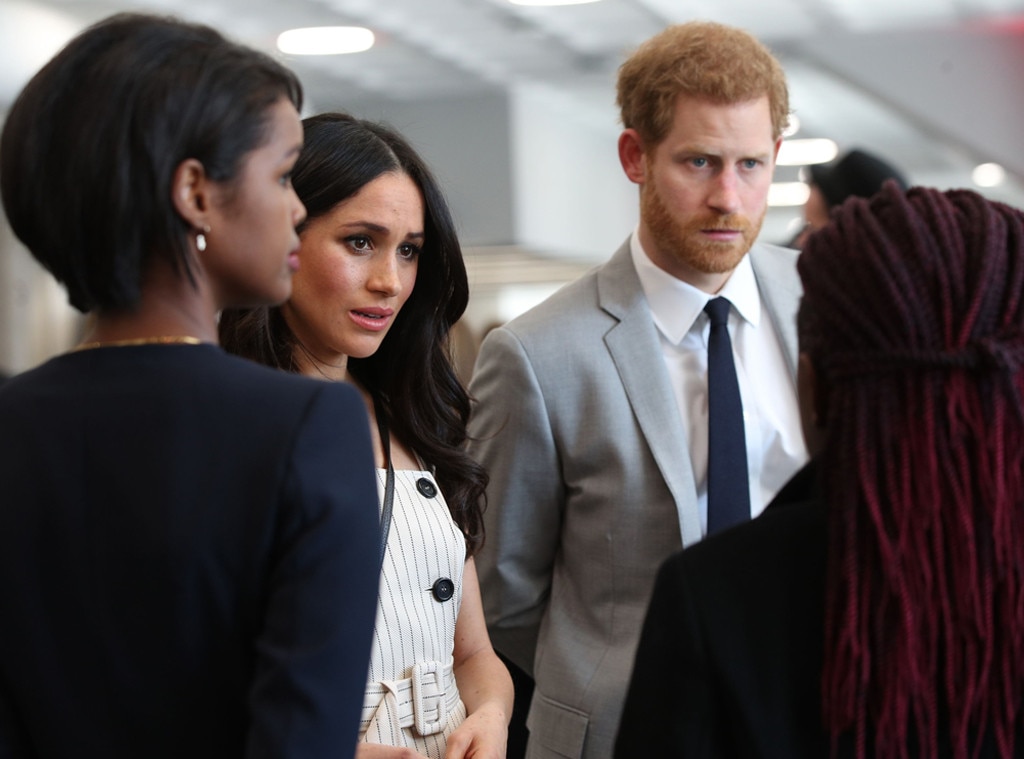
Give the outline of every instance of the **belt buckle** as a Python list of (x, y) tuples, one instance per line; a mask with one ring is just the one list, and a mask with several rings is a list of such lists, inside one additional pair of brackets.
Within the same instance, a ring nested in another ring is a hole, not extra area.
[(446, 721), (447, 708), (443, 666), (437, 661), (426, 661), (414, 664), (412, 674), (412, 688), (414, 727), (421, 736), (431, 735), (441, 731)]

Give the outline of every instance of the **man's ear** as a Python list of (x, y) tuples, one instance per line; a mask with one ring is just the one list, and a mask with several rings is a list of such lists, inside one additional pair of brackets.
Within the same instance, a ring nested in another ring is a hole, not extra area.
[(620, 162), (627, 177), (636, 184), (643, 184), (646, 180), (646, 165), (644, 145), (642, 139), (635, 129), (629, 129), (623, 130), (618, 141), (618, 149)]
[(192, 158), (183, 161), (175, 170), (172, 180), (172, 201), (177, 212), (195, 229), (209, 229), (208, 217), (210, 212), (212, 185), (201, 162)]

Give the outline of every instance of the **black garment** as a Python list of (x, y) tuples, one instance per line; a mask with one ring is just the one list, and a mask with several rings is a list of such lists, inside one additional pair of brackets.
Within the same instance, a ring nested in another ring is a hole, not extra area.
[(506, 759), (521, 759), (525, 756), (529, 733), (526, 723), (535, 684), (532, 677), (500, 652), (496, 652), (509, 671), (514, 687), (514, 704), (508, 728), (508, 735), (506, 751)]
[[(824, 759), (830, 756), (830, 741), (822, 727), (820, 691), (823, 655), (825, 582), (827, 565), (827, 511), (820, 494), (818, 465), (812, 461), (791, 479), (760, 517), (707, 539), (669, 558), (661, 567), (643, 629), (615, 749), (615, 759), (644, 759), (655, 756), (706, 759)], [(852, 734), (842, 735), (837, 748), (840, 759), (854, 756)], [(987, 733), (978, 756), (989, 759), (999, 756), (994, 739)], [(1018, 725), (1014, 757), (1024, 757), (1024, 720)], [(948, 737), (940, 732), (937, 759), (951, 756)], [(918, 746), (911, 730), (908, 755), (918, 757)]]
[(0, 748), (0, 755), (54, 758), (351, 757), (354, 753), (376, 606), (379, 532), (377, 494), (365, 407), (354, 388), (274, 371), (205, 345), (102, 348), (64, 355), (7, 381), (0, 390)]
[(717, 759), (792, 759), (828, 757), (829, 743), (820, 726), (819, 687), (822, 655), (826, 512), (815, 495), (816, 467), (809, 465), (798, 473), (759, 518), (708, 538), (668, 559), (660, 570), (644, 626), (616, 744), (615, 758), (677, 757)]

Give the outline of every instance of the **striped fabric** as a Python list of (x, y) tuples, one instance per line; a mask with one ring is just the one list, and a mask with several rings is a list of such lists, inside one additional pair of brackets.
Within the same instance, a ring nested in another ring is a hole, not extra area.
[[(419, 663), (438, 662), (442, 667), (451, 665), (456, 621), (461, 604), (465, 542), (430, 471), (396, 470), (392, 521), (382, 573), (374, 639), (371, 654), (367, 693), (360, 729), (360, 740), (411, 748), (432, 759), (443, 759), (448, 735), (465, 719), (465, 707), (451, 692), (443, 699), (449, 707), (444, 727), (434, 735), (420, 736), (413, 726), (403, 726), (409, 719), (399, 719), (396, 709), (382, 693), (410, 693), (407, 681), (413, 674), (413, 666)], [(433, 592), (434, 584), (445, 577), (454, 582), (454, 595), (446, 601), (438, 601)], [(384, 493), (385, 469), (377, 470), (379, 493)]]

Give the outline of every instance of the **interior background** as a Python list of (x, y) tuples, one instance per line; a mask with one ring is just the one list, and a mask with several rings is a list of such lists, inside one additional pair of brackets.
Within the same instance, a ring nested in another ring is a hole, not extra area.
[[(989, 196), (1024, 208), (1024, 153), (1020, 136), (1024, 115), (1024, 0), (607, 0), (585, 5), (543, 8), (512, 5), (505, 0), (0, 0), (0, 119), (25, 81), (72, 33), (116, 11), (133, 10), (170, 14), (211, 24), (233, 38), (281, 56), (301, 77), (308, 97), (304, 114), (343, 109), (361, 117), (385, 120), (405, 134), (431, 163), (453, 206), (469, 265), (472, 295), (464, 326), (470, 347), (491, 324), (509, 318), (609, 256), (636, 225), (637, 192), (618, 166), (614, 81), (617, 68), (631, 49), (669, 23), (705, 18), (743, 27), (768, 44), (781, 59), (789, 77), (792, 109), (802, 125), (795, 137), (830, 137), (842, 151), (861, 146), (900, 166), (914, 184), (974, 188)], [(15, 374), (70, 346), (77, 339), (82, 320), (67, 306), (64, 293), (36, 266), (0, 218), (0, 372)], [(275, 53), (276, 35), (292, 26), (364, 25), (376, 32), (377, 44), (364, 54), (296, 58)], [(765, 242), (784, 242), (799, 222), (799, 207), (770, 208), (762, 233)], [(1002, 164), (1008, 177), (999, 187), (975, 188), (971, 170), (985, 161)], [(776, 181), (798, 180), (797, 167), (778, 167)]]

